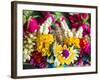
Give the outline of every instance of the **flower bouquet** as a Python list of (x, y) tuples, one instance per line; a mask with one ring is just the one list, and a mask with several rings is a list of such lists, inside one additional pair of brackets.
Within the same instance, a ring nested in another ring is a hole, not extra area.
[(77, 66), (87, 66), (91, 65), (91, 35), (90, 37), (91, 29), (91, 22), (90, 24), (91, 15), (88, 13), (74, 13), (54, 12), (40, 11), (24, 10), (23, 13), (23, 67), (24, 69), (28, 69), (33, 68), (31, 69), (42, 68), (57, 68)]

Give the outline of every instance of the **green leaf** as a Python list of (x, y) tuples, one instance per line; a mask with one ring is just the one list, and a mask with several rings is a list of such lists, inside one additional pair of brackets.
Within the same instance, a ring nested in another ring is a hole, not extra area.
[(32, 17), (36, 18), (39, 18), (41, 16), (38, 15), (36, 15)]
[(60, 12), (55, 12), (55, 16), (58, 21), (62, 15)]

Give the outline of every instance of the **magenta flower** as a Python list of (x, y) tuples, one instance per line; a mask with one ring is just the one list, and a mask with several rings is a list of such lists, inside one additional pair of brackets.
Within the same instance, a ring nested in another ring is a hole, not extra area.
[(71, 25), (69, 25), (73, 28), (74, 28), (78, 29), (80, 26), (83, 26), (83, 24), (87, 23), (83, 21), (87, 21), (89, 17), (89, 14), (85, 13), (76, 13), (78, 14), (74, 14), (69, 16), (69, 21), (70, 19)]
[[(51, 17), (54, 23), (54, 19), (55, 20), (53, 16), (50, 12), (46, 11), (42, 11), (44, 12), (41, 12), (41, 17), (37, 18), (37, 21), (39, 25), (41, 25), (50, 17)], [(50, 28), (50, 27), (49, 26), (49, 28)]]
[(51, 13), (47, 11), (43, 11), (45, 12), (42, 12), (42, 15), (45, 20), (49, 17), (51, 17), (54, 23), (55, 19)]
[(81, 16), (81, 17), (83, 20), (87, 20), (89, 16), (90, 15), (86, 13), (82, 13)]
[(34, 68), (42, 68), (46, 67), (47, 62), (46, 61), (46, 57), (42, 56), (42, 53), (37, 51), (33, 51), (35, 52), (32, 52), (32, 55), (30, 60), (30, 64), (32, 64)]
[(79, 13), (71, 15), (70, 14), (69, 19), (71, 28), (79, 29), (77, 28), (82, 27), (83, 29), (83, 36), (90, 34), (91, 30), (89, 22), (88, 24), (89, 14), (87, 13)]
[(89, 55), (90, 55), (91, 51), (91, 46), (89, 42), (85, 47), (84, 52), (85, 53)]
[(32, 33), (33, 32), (39, 28), (37, 21), (34, 17), (30, 17), (28, 21), (27, 27), (28, 31)]
[(81, 25), (83, 29), (83, 36), (88, 35), (86, 34), (90, 34), (91, 31), (90, 26), (89, 24), (85, 24), (85, 23)]
[(41, 11), (41, 17), (37, 18), (37, 21), (39, 25), (43, 24), (46, 19), (50, 16), (50, 12), (43, 11), (42, 13)]
[(70, 15), (69, 18), (69, 19), (71, 23), (71, 27), (74, 28), (78, 29), (80, 27), (80, 23), (81, 25), (82, 23), (81, 15), (79, 14), (72, 14), (74, 15)]

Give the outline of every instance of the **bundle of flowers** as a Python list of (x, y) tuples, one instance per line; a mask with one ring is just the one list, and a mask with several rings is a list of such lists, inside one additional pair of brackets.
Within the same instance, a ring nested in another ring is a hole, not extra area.
[(86, 13), (76, 13), (52, 12), (38, 11), (34, 11), (24, 10), (23, 13), (23, 64), (24, 66), (29, 64), (33, 67), (31, 68), (56, 68), (72, 66), (87, 66), (91, 65), (91, 34), (90, 36), (91, 30), (91, 25), (90, 21), (91, 17), (90, 14)]

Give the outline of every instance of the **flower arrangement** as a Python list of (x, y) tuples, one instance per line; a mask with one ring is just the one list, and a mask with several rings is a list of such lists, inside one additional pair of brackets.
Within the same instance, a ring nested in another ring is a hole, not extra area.
[(33, 67), (31, 68), (58, 68), (72, 66), (80, 66), (91, 65), (91, 34), (90, 36), (91, 30), (91, 22), (90, 24), (91, 15), (87, 13), (72, 13), (54, 12), (37, 11), (33, 11), (25, 10), (23, 12), (23, 65), (29, 64)]

